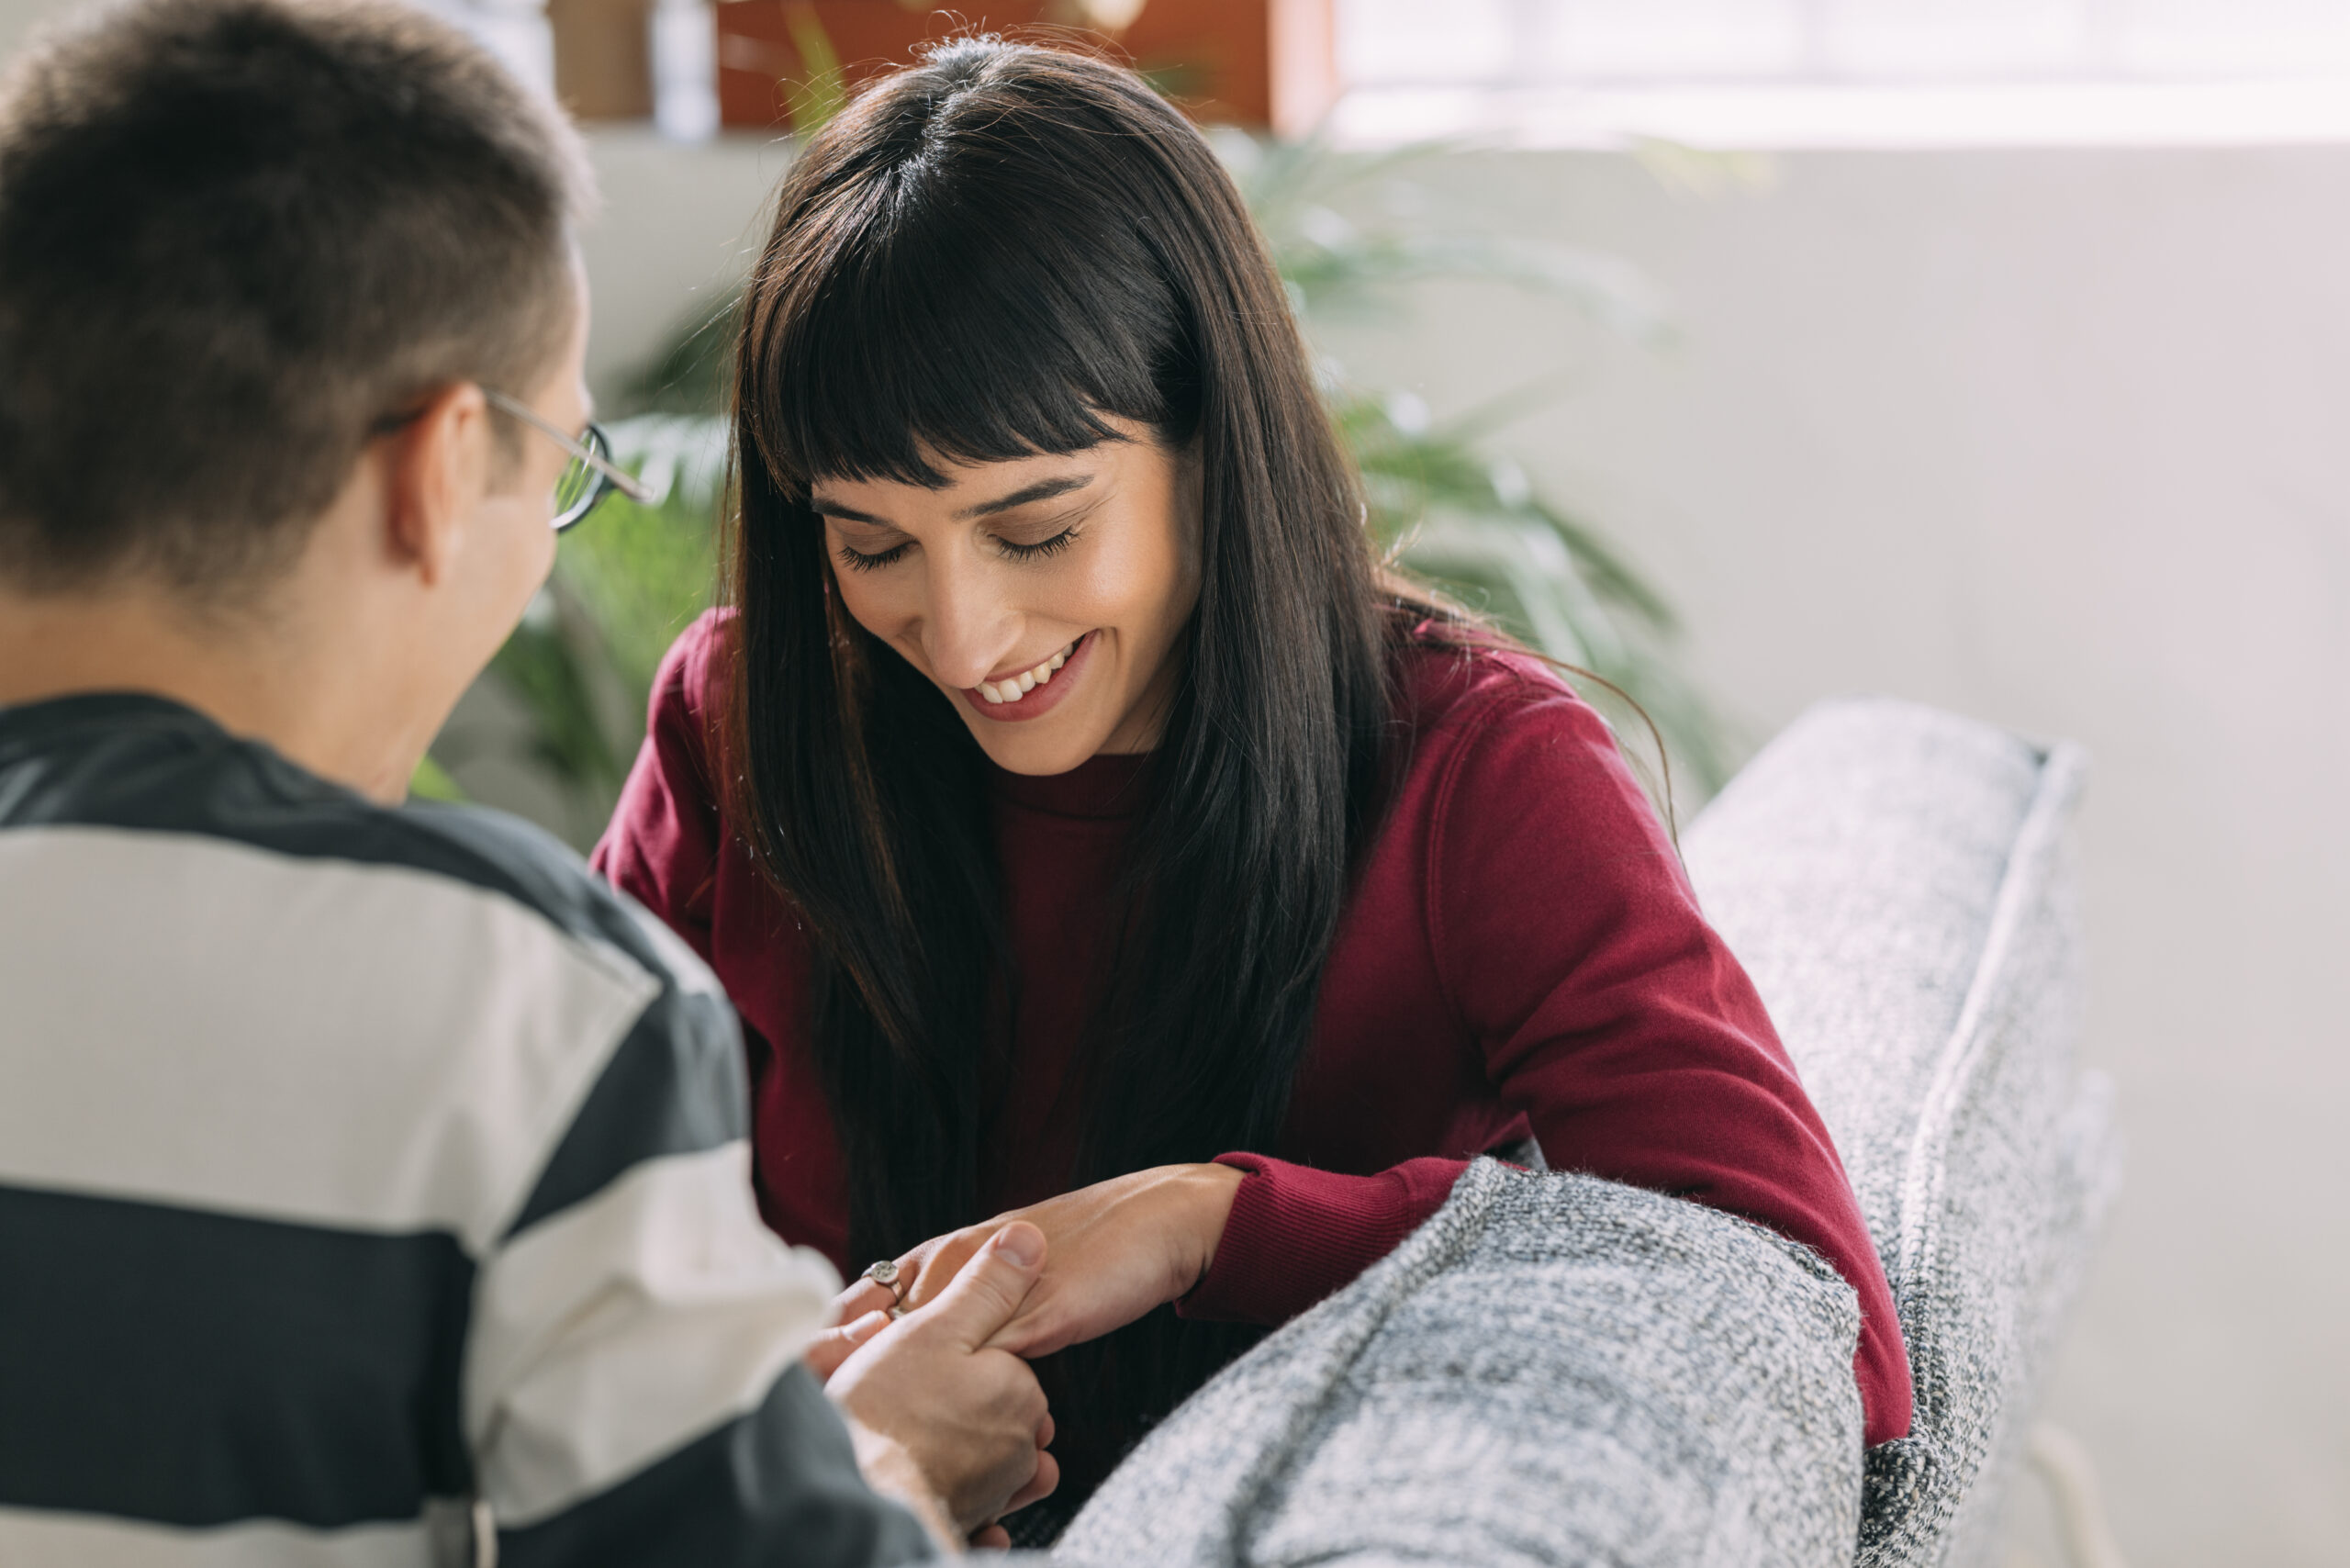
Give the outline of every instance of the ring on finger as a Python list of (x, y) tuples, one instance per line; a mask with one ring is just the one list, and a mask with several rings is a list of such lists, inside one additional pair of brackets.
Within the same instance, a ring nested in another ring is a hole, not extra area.
[(865, 1266), (865, 1278), (885, 1288), (890, 1297), (888, 1313), (896, 1319), (905, 1316), (905, 1271), (887, 1257), (880, 1262), (871, 1262)]

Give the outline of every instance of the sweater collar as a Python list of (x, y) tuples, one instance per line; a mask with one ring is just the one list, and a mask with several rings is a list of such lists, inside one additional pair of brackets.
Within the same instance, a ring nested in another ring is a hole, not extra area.
[(1113, 755), (1103, 753), (1062, 774), (1041, 776), (1020, 775), (988, 763), (995, 797), (1013, 805), (1055, 816), (1087, 819), (1121, 820), (1137, 815), (1147, 799), (1149, 754)]

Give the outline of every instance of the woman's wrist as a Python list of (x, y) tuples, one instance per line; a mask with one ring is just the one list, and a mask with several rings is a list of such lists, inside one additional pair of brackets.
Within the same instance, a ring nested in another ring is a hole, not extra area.
[(1192, 1166), (1189, 1183), (1195, 1192), (1192, 1229), (1197, 1241), (1197, 1267), (1193, 1282), (1203, 1280), (1212, 1267), (1239, 1188), (1248, 1173), (1237, 1168), (1213, 1163)]

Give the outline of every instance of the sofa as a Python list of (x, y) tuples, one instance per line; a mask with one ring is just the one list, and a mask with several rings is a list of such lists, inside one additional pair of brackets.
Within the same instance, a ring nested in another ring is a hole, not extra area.
[(1160, 1425), (1070, 1523), (1054, 1554), (1065, 1565), (1159, 1564), (1190, 1568), (1420, 1565), (1923, 1565), (1986, 1562), (2055, 1340), (2120, 1170), (2109, 1085), (2075, 1062), (2083, 989), (2073, 813), (2085, 769), (2076, 747), (2039, 745), (1982, 723), (1898, 701), (1862, 699), (1817, 707), (1765, 748), (1684, 834), (1684, 860), (1709, 914), (1750, 969), (1843, 1156), (1893, 1287), (1916, 1383), (1912, 1435), (1864, 1451), (1850, 1364), (1858, 1327), (1853, 1294), (1818, 1257), (1756, 1226), (1686, 1202), (1592, 1179), (1477, 1162), (1435, 1216), (1379, 1266), (1242, 1357)]

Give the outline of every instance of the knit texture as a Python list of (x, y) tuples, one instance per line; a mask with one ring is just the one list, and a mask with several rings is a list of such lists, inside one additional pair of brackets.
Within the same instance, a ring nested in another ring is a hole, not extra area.
[[(1846, 1563), (1860, 1508), (1860, 1402), (1850, 1367), (1859, 1326), (1852, 1290), (1816, 1255), (1715, 1210), (1590, 1178), (1522, 1173), (1489, 1160), (1475, 1163), (1438, 1215), (1348, 1290), (1292, 1323), (1176, 1412), (1095, 1496), (1062, 1540), (1062, 1562), (1210, 1568), (1214, 1565), (1456, 1563), (1504, 1568), (1562, 1563), (1820, 1565)], [(1788, 1506), (1788, 1475), (1806, 1478), (1801, 1508)]]
[(1236, 1363), (1164, 1422), (1080, 1513), (1056, 1556), (1065, 1563), (1232, 1568), (1290, 1565), (1843, 1564), (1921, 1565), (1982, 1562), (2055, 1332), (2119, 1171), (2107, 1085), (2073, 1065), (2081, 991), (2076, 871), (2067, 826), (2084, 767), (2076, 748), (2040, 749), (1990, 727), (1910, 705), (1870, 700), (1815, 709), (1757, 757), (1687, 834), (1685, 853), (1707, 913), (1751, 973), (1841, 1149), (1893, 1285), (1919, 1395), (1912, 1437), (1862, 1453), (1850, 1361), (1858, 1322), (1851, 1291), (1814, 1256), (1768, 1233), (1701, 1206), (1593, 1180), (1474, 1165), (1442, 1209), (1385, 1260)]
[(1870, 1450), (1859, 1562), (1867, 1568), (1986, 1562), (2050, 1350), (2120, 1172), (2109, 1082), (2075, 1066), (2082, 991), (2076, 859), (2069, 826), (2087, 766), (2076, 746), (2037, 747), (1989, 726), (1902, 702), (1869, 700), (1827, 704), (1801, 719), (1734, 780), (1687, 836), (1686, 856), (1709, 916), (1752, 975), (1844, 1159), (1895, 1294), (1918, 1400), (1910, 1438)]

